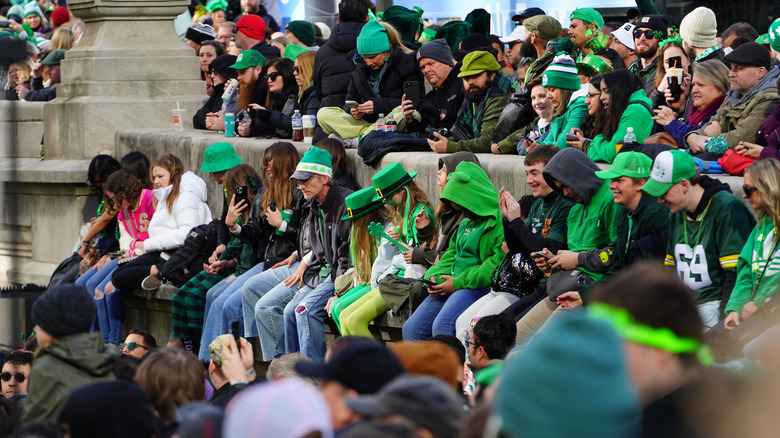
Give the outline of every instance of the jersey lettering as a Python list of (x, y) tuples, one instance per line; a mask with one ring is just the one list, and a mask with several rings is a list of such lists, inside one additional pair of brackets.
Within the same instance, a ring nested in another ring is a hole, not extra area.
[(678, 274), (684, 283), (694, 290), (698, 290), (711, 285), (712, 281), (709, 273), (707, 259), (703, 245), (697, 245), (693, 250), (686, 244), (679, 243), (675, 245), (674, 254)]
[(148, 214), (146, 213), (141, 213), (139, 216), (139, 225), (140, 231), (141, 233), (149, 231), (148, 230), (149, 225)]

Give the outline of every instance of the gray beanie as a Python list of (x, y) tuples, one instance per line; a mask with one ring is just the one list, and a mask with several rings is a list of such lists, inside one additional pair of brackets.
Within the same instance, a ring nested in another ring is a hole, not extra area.
[(715, 14), (712, 9), (701, 6), (688, 13), (682, 20), (680, 26), (680, 34), (681, 38), (693, 47), (704, 48), (710, 48), (717, 44), (716, 36), (717, 28), (717, 22)]
[(440, 38), (423, 45), (417, 52), (416, 59), (418, 61), (423, 58), (429, 58), (448, 65), (452, 67), (454, 64), (452, 53), (445, 39)]
[(57, 339), (70, 335), (81, 333), (88, 333), (96, 313), (96, 308), (92, 297), (85, 287), (73, 284), (62, 284), (50, 288), (34, 302), (32, 310), (32, 318), (34, 323)]

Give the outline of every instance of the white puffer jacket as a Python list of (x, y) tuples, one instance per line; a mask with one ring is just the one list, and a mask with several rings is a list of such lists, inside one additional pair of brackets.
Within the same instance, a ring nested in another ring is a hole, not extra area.
[(183, 244), (189, 231), (196, 226), (210, 222), (212, 218), (210, 210), (206, 203), (207, 197), (206, 183), (199, 177), (193, 173), (188, 171), (182, 175), (180, 186), (180, 193), (173, 206), (173, 210), (169, 212), (167, 206), (167, 199), (172, 189), (172, 185), (159, 189), (153, 190), (158, 203), (154, 214), (149, 224), (149, 237), (144, 242), (144, 249), (146, 253), (177, 248)]

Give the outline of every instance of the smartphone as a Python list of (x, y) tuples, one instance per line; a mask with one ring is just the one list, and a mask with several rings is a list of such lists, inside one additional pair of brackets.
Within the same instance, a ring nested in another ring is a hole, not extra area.
[(238, 185), (234, 187), (235, 201), (235, 205), (237, 205), (243, 200), (246, 204), (248, 201), (248, 197), (247, 186), (245, 185)]
[(426, 284), (431, 286), (435, 286), (437, 283), (435, 281), (423, 279), (421, 277), (420, 281)]
[(579, 138), (575, 135), (570, 134), (566, 134), (566, 141), (579, 141)]
[(526, 140), (526, 136), (524, 134), (520, 133), (518, 133), (517, 135), (516, 133), (516, 138), (518, 138), (520, 140)]
[(272, 197), (269, 201), (269, 203), (268, 207), (269, 207), (271, 211), (276, 211), (277, 209), (277, 207), (274, 199)]
[(681, 56), (676, 56), (668, 58), (668, 68), (682, 68), (681, 60)]
[(360, 104), (357, 102), (352, 100), (349, 100), (345, 101), (345, 104), (353, 108), (358, 106)]
[(540, 251), (539, 251), (532, 254), (534, 257), (539, 256), (544, 258), (548, 260), (552, 258), (553, 256), (550, 254), (544, 253)]
[(406, 96), (406, 98), (412, 102), (413, 108), (417, 108), (421, 97), (420, 92), (420, 83), (417, 81), (406, 81), (404, 84), (404, 93)]
[(240, 321), (236, 320), (231, 322), (231, 332), (236, 343), (239, 356), (240, 357), (241, 356), (240, 343), (239, 322)]

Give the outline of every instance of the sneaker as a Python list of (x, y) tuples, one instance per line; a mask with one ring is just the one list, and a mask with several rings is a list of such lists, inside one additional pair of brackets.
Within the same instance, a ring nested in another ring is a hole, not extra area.
[(351, 148), (356, 148), (358, 147), (360, 138), (358, 137), (354, 137), (350, 138), (347, 138), (342, 140), (343, 146), (348, 149)]
[(341, 142), (343, 142), (343, 139), (338, 133), (334, 132), (329, 135), (328, 138), (335, 139)]
[(141, 283), (141, 287), (143, 290), (152, 291), (156, 289), (161, 285), (162, 281), (158, 277), (150, 275), (145, 278)]

